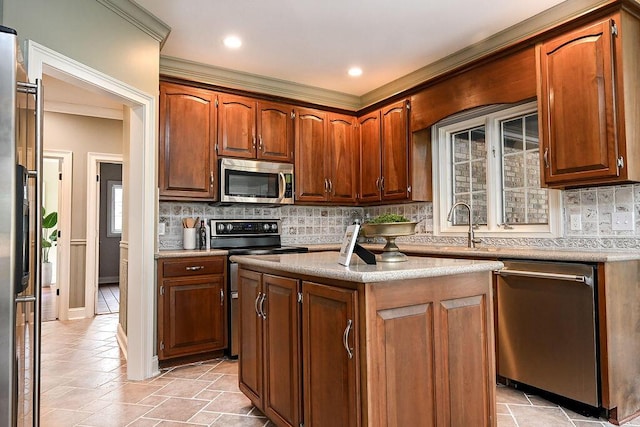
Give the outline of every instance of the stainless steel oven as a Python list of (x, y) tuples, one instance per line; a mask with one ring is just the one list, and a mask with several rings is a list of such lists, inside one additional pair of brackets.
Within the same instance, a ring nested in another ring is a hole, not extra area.
[[(211, 237), (211, 248), (228, 250), (229, 255), (254, 255), (288, 253), (304, 253), (309, 251), (307, 247), (281, 246), (281, 223), (278, 219), (260, 220), (240, 220), (214, 219), (210, 221)], [(238, 264), (228, 261), (227, 270), (228, 274), (227, 293), (230, 305), (228, 312), (228, 348), (227, 355), (232, 358), (238, 357), (239, 335), (238, 288)]]
[(294, 200), (294, 172), (292, 164), (227, 158), (222, 158), (220, 162), (220, 183), (219, 194), (221, 203), (250, 203), (273, 204), (293, 204)]

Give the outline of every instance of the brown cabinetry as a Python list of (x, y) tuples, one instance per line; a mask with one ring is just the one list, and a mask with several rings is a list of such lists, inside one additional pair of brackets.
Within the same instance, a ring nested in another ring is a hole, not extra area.
[(304, 281), (302, 287), (303, 291), (302, 320), (302, 337), (304, 400), (304, 420), (306, 426), (324, 426), (335, 425), (353, 427), (361, 425), (360, 419), (359, 360), (359, 329), (357, 303), (357, 291)]
[(207, 90), (162, 82), (160, 86), (160, 118), (158, 176), (159, 194), (160, 200), (170, 200), (193, 199), (211, 201), (215, 201), (217, 189), (214, 181), (217, 173), (216, 160), (214, 148), (216, 135), (216, 115), (215, 110), (216, 94)]
[(163, 259), (158, 260), (158, 359), (162, 360), (222, 350), (227, 346), (226, 334), (227, 304), (225, 292), (225, 281), (226, 258), (221, 257), (198, 257)]
[(634, 181), (640, 179), (640, 148), (636, 147), (639, 135), (640, 111), (638, 107), (640, 87), (638, 80), (640, 69), (640, 57), (637, 46), (640, 41), (640, 24), (637, 18), (623, 11), (608, 17), (565, 33), (540, 44), (537, 49), (539, 68), (539, 108), (541, 120), (541, 151), (544, 183), (550, 187), (562, 187)]
[(293, 162), (293, 121), (291, 116), (293, 108), (288, 105), (264, 101), (258, 101), (252, 98), (230, 95), (219, 95), (218, 118), (218, 155), (224, 156), (286, 162)]
[(324, 111), (302, 108), (297, 108), (295, 112), (296, 121), (295, 132), (296, 202), (322, 202), (355, 203), (356, 199), (357, 143), (355, 137), (354, 117), (330, 113)]
[(265, 413), (277, 426), (299, 426), (302, 421), (300, 369), (300, 310), (298, 300), (299, 280), (258, 273), (239, 269), (240, 313), (240, 353), (239, 388), (249, 397), (253, 404)]
[(382, 200), (405, 200), (409, 198), (410, 192), (409, 179), (408, 112), (408, 101), (404, 100), (358, 118), (360, 137), (359, 202), (374, 202)]

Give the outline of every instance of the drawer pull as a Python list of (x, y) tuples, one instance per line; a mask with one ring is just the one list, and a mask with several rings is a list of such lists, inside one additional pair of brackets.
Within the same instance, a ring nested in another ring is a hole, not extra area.
[(220, 289), (220, 306), (223, 306), (224, 304), (224, 293), (223, 289)]
[(188, 271), (196, 271), (204, 269), (205, 267), (201, 265), (202, 266), (188, 266), (185, 268), (187, 272)]
[(349, 346), (349, 336), (352, 326), (352, 320), (348, 319), (347, 325), (344, 331), (343, 336), (343, 344), (345, 349), (346, 349), (348, 356), (349, 360), (353, 358), (353, 354), (352, 350)]

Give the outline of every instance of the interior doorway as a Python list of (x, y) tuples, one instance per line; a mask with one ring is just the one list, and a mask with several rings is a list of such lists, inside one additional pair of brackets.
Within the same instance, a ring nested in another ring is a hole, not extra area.
[(68, 298), (70, 262), (69, 257), (70, 248), (71, 200), (71, 186), (72, 152), (59, 150), (45, 150), (43, 161), (43, 175), (44, 179), (43, 192), (43, 203), (44, 211), (41, 213), (46, 220), (48, 226), (43, 232), (43, 237), (50, 246), (45, 249), (46, 253), (45, 262), (49, 263), (47, 277), (43, 277), (42, 302), (42, 321), (50, 321), (60, 319), (64, 320), (68, 319)]
[(119, 311), (120, 299), (119, 284), (120, 246), (122, 234), (123, 214), (122, 155), (102, 153), (87, 153), (87, 229), (86, 274), (85, 292), (87, 304), (86, 309), (88, 317), (98, 314), (105, 314)]
[(96, 293), (95, 314), (109, 314), (118, 313), (120, 304), (119, 277), (120, 244), (122, 235), (123, 211), (122, 164), (118, 163), (100, 162), (99, 167), (99, 221), (98, 278), (98, 288)]

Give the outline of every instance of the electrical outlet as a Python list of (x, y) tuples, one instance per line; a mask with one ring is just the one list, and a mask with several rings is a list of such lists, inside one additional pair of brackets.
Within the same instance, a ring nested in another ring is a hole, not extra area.
[(579, 214), (572, 214), (570, 217), (570, 229), (573, 231), (580, 231), (581, 229), (581, 215)]
[(634, 227), (633, 216), (632, 212), (616, 212), (612, 214), (612, 231), (633, 231)]
[(164, 235), (166, 231), (166, 224), (163, 222), (159, 222), (158, 225), (158, 235)]

